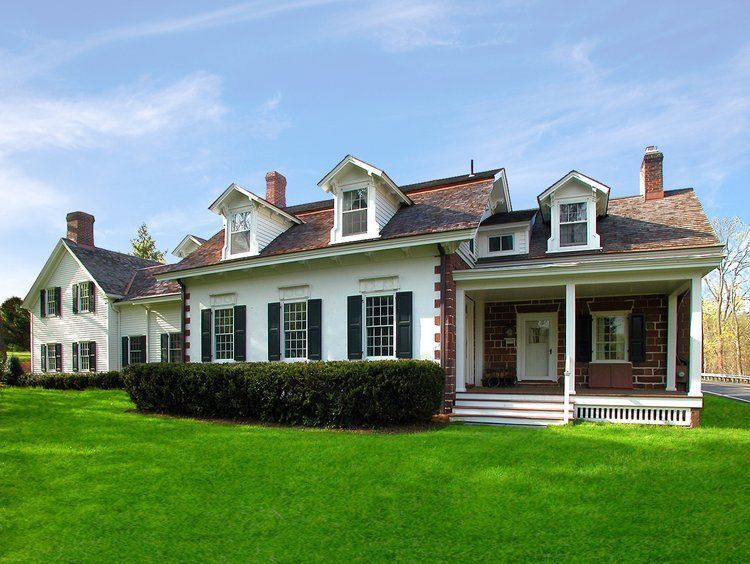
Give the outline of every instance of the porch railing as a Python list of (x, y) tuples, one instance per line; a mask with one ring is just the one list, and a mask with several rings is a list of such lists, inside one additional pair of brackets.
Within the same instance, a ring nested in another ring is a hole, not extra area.
[(563, 387), (564, 389), (564, 412), (563, 419), (565, 424), (569, 423), (570, 419), (570, 383), (569, 379), (573, 377), (572, 360), (570, 356), (566, 355), (564, 378), (565, 378)]
[(701, 379), (702, 381), (707, 382), (714, 381), (735, 383), (746, 384), (750, 384), (750, 377), (746, 376), (726, 374), (721, 374), (703, 373)]

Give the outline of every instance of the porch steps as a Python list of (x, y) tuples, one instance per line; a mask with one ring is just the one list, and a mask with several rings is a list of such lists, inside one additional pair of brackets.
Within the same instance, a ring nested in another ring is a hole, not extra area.
[[(492, 394), (459, 392), (456, 398), (451, 420), (474, 424), (485, 424), (519, 426), (539, 426), (560, 425), (564, 424), (564, 408), (562, 395), (510, 394)], [(573, 415), (573, 406), (568, 410), (571, 420)]]

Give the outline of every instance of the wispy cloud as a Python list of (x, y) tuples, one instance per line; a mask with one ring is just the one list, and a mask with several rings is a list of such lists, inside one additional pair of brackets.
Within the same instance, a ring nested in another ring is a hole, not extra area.
[(287, 114), (280, 109), (282, 98), (279, 92), (264, 102), (253, 117), (251, 125), (253, 135), (266, 140), (276, 140), (282, 132), (291, 126), (291, 120)]

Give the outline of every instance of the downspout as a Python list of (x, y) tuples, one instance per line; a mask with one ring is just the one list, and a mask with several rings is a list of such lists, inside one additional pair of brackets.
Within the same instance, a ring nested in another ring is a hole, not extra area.
[(446, 279), (446, 255), (442, 246), (439, 242), (437, 246), (440, 258), (440, 342), (441, 349), (440, 360), (440, 364), (443, 369), (445, 369), (445, 347), (445, 315)]
[(186, 349), (186, 328), (185, 319), (186, 315), (185, 306), (186, 306), (185, 299), (186, 292), (184, 283), (181, 279), (177, 279), (176, 281), (180, 288), (181, 296), (181, 312), (180, 329), (182, 344), (182, 362), (185, 363)]

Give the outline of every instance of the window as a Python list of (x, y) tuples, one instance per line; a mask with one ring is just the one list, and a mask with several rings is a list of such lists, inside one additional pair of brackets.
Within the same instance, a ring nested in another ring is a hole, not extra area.
[(493, 252), (514, 251), (514, 238), (513, 234), (489, 237), (489, 252)]
[(78, 301), (78, 312), (87, 312), (91, 311), (91, 283), (85, 282), (78, 285), (78, 290), (79, 294)]
[(58, 358), (56, 353), (58, 344), (48, 344), (46, 347), (46, 371), (58, 371), (60, 367), (58, 367), (57, 362), (57, 358)]
[(46, 292), (46, 297), (47, 307), (46, 312), (47, 316), (53, 316), (57, 315), (58, 308), (57, 295), (57, 288), (49, 288)]
[(182, 333), (170, 333), (169, 336), (169, 362), (173, 363), (177, 363), (182, 362)]
[(359, 234), (367, 232), (367, 188), (362, 188), (343, 192), (342, 225), (342, 232), (343, 236)]
[(626, 315), (605, 314), (594, 318), (595, 352), (595, 359), (601, 361), (623, 361), (627, 360), (627, 337), (626, 333), (627, 329), (627, 319)]
[(234, 213), (231, 217), (230, 228), (230, 254), (240, 254), (250, 252), (251, 248), (251, 236), (252, 212), (248, 210)]
[(300, 301), (298, 302), (284, 302), (283, 307), (284, 339), (284, 357), (290, 359), (303, 358), (307, 358), (307, 301)]
[(146, 336), (131, 336), (129, 339), (129, 364), (147, 363)]
[(587, 202), (560, 204), (559, 208), (560, 218), (559, 222), (560, 234), (560, 246), (564, 247), (569, 246), (587, 245), (588, 240), (587, 207)]
[(394, 295), (384, 295), (382, 296), (368, 296), (365, 301), (366, 317), (366, 353), (368, 357), (394, 357)]
[(224, 360), (234, 360), (234, 308), (223, 308), (221, 309), (216, 309), (214, 313), (214, 358), (219, 361)]
[(90, 342), (80, 342), (78, 345), (78, 366), (80, 371), (90, 371), (90, 350), (91, 352)]

